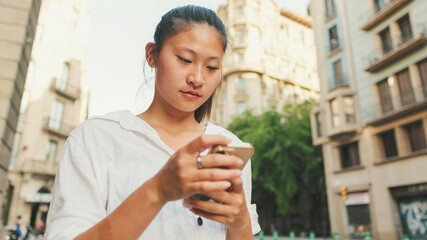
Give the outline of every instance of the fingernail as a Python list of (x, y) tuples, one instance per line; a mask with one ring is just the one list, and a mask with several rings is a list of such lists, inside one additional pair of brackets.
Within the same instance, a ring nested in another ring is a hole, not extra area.
[(236, 160), (238, 161), (238, 165), (241, 166), (243, 164), (243, 160), (239, 158)]
[(241, 170), (236, 170), (236, 176), (241, 176), (242, 172)]
[(183, 199), (183, 207), (187, 209), (191, 209), (192, 207), (188, 202), (188, 200), (187, 199)]
[(227, 181), (228, 182), (224, 182), (223, 185), (224, 188), (229, 188), (231, 185), (231, 183)]

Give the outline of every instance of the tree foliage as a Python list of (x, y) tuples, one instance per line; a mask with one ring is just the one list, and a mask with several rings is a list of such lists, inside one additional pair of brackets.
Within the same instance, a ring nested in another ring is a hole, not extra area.
[(252, 159), (253, 198), (262, 216), (270, 218), (276, 216), (297, 215), (303, 212), (315, 212), (323, 200), (325, 191), (323, 167), (320, 150), (312, 145), (310, 118), (310, 112), (313, 106), (313, 102), (305, 102), (301, 103), (292, 103), (285, 105), (282, 111), (278, 112), (272, 109), (259, 115), (247, 112), (242, 116), (234, 119), (227, 128), (244, 141), (252, 143), (255, 148), (255, 153)]

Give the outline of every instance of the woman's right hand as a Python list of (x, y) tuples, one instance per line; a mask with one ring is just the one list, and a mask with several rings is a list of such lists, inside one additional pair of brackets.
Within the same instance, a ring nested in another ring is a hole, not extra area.
[(228, 145), (232, 140), (220, 135), (202, 135), (184, 146), (172, 155), (166, 164), (162, 168), (153, 178), (157, 185), (161, 201), (165, 202), (181, 199), (198, 193), (202, 193), (221, 191), (228, 189), (231, 185), (230, 180), (240, 176), (242, 170), (235, 169), (242, 164), (241, 160), (234, 156), (229, 156), (221, 154), (208, 154), (202, 157), (203, 168), (199, 169), (197, 165), (197, 159), (200, 153), (214, 145)]

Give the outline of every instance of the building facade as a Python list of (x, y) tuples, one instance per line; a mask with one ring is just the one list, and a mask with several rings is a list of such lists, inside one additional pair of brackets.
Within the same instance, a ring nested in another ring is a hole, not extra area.
[(312, 0), (309, 7), (313, 18), (313, 28), (315, 32), (319, 67), (320, 91), (319, 103), (312, 112), (313, 143), (322, 147), (324, 158), (329, 210), (332, 232), (339, 233), (341, 237), (361, 238), (369, 234), (374, 239), (394, 240), (408, 238), (413, 239), (427, 239), (427, 147), (426, 143), (427, 129), (427, 16), (427, 2), (420, 0)]
[(40, 9), (41, 4), (41, 0), (0, 0), (0, 140), (0, 207), (0, 228), (2, 228), (7, 212), (5, 205), (7, 197), (8, 187), (7, 172), (17, 125), (19, 111), (29, 62)]
[(30, 225), (34, 227), (38, 221), (42, 220), (45, 222), (54, 179), (58, 166), (61, 152), (70, 131), (87, 117), (88, 92), (87, 87), (87, 53), (89, 18), (89, 13), (86, 0), (44, 0), (41, 7), (36, 34), (20, 109), (17, 130), (10, 159), (8, 176), (9, 180), (8, 225), (14, 224), (18, 214), (22, 216), (23, 226)]
[(247, 110), (251, 110), (257, 114), (267, 110), (272, 106), (279, 110), (289, 101), (300, 101), (318, 97), (318, 86), (317, 67), (313, 32), (311, 28), (311, 21), (309, 17), (299, 15), (289, 10), (280, 8), (275, 0), (229, 0), (226, 5), (220, 6), (218, 14), (226, 26), (231, 40), (223, 60), (222, 79), (221, 86), (218, 92), (213, 105), (211, 121), (220, 125), (225, 126), (231, 122), (232, 118), (241, 114)]

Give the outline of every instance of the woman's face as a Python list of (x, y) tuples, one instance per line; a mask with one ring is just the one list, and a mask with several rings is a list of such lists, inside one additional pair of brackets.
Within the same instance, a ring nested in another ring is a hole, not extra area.
[(188, 28), (169, 38), (165, 41), (162, 48), (158, 54), (155, 62), (156, 72), (155, 95), (154, 101), (160, 101), (162, 106), (166, 106), (168, 111), (194, 112), (199, 107), (213, 94), (221, 78), (221, 62), (223, 55), (222, 38), (219, 32), (214, 28), (205, 24), (192, 24)]

